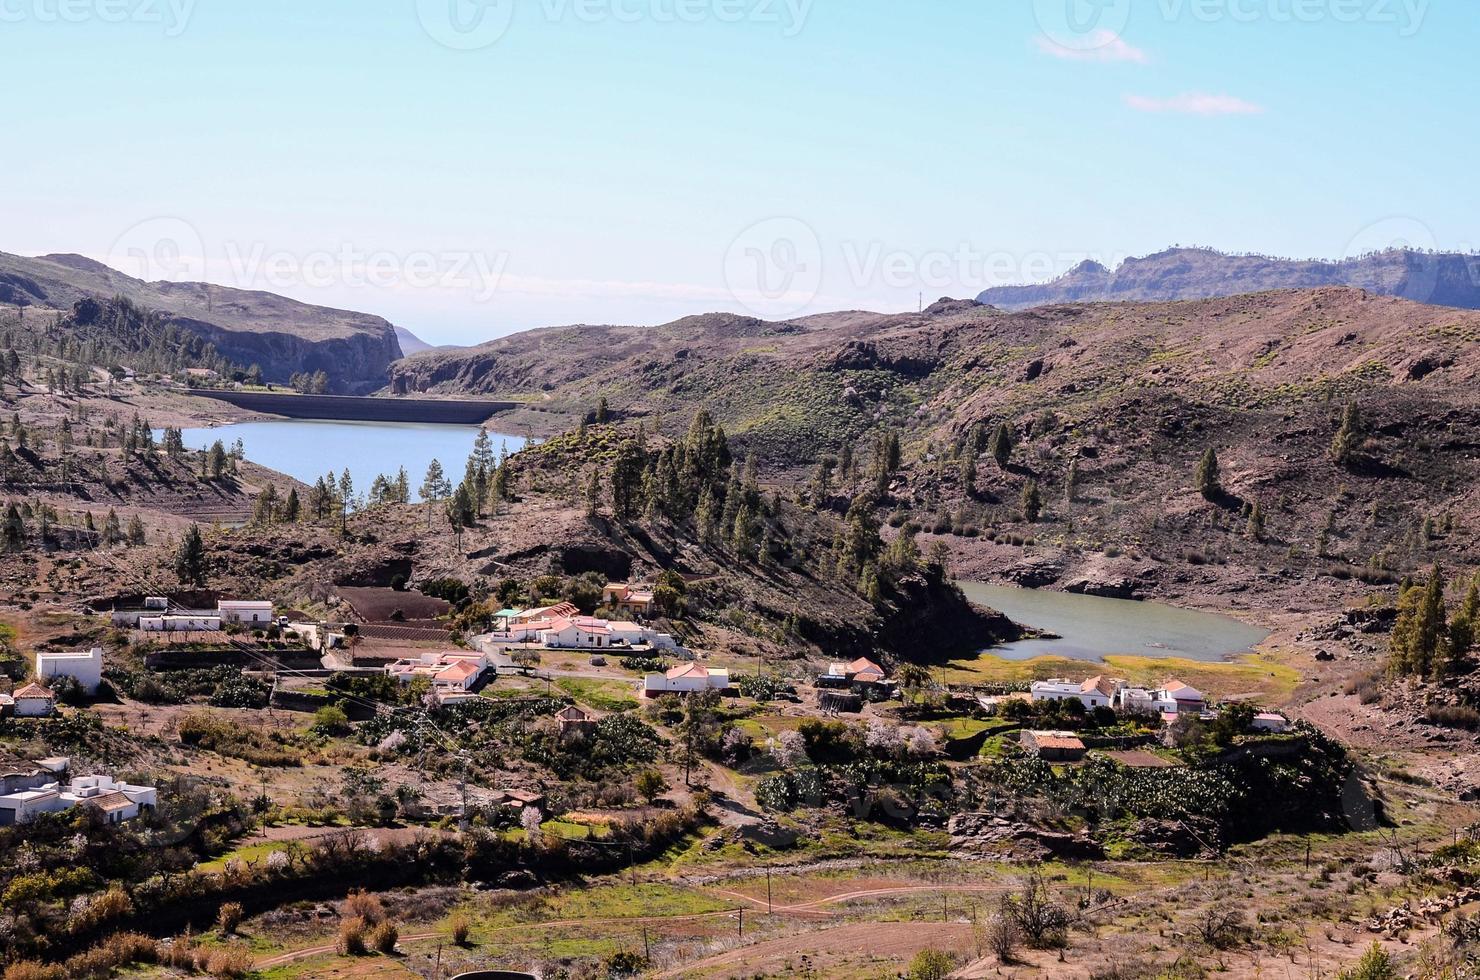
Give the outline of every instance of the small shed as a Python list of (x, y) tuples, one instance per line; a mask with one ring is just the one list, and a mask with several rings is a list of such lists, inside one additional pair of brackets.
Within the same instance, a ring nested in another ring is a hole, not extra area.
[(1020, 743), (1027, 752), (1044, 761), (1055, 761), (1070, 762), (1082, 760), (1087, 750), (1081, 738), (1073, 733), (1062, 732), (1025, 731), (1020, 734)]

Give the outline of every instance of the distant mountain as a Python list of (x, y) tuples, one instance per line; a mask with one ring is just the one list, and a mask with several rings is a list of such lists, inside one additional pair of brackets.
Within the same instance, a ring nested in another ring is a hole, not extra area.
[(1059, 278), (1043, 284), (997, 287), (981, 293), (978, 301), (1011, 311), (1055, 303), (1119, 301), (1156, 302), (1222, 297), (1279, 289), (1348, 286), (1428, 304), (1480, 310), (1480, 255), (1428, 253), (1396, 249), (1338, 261), (1285, 259), (1253, 255), (1229, 255), (1211, 249), (1175, 248), (1141, 258), (1129, 258), (1113, 272), (1098, 262), (1086, 261)]
[(400, 326), (395, 326), (395, 333), (403, 355), (407, 356), (429, 350), (435, 349), (435, 346), (427, 343), (405, 328)]
[(323, 370), (337, 391), (371, 390), (385, 384), (390, 363), (403, 356), (395, 328), (382, 317), (306, 304), (271, 293), (242, 290), (199, 282), (143, 282), (81, 255), (60, 254), (29, 258), (0, 252), (0, 303), (49, 310), (68, 311), (80, 299), (123, 296), (139, 306), (167, 314), (171, 323), (208, 341), (227, 359), (242, 366), (259, 365), (267, 379), (285, 383), (293, 373)]

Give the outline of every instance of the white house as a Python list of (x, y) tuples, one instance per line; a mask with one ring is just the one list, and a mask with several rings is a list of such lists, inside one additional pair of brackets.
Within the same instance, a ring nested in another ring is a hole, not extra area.
[(225, 623), (237, 623), (245, 625), (267, 625), (273, 621), (273, 602), (265, 600), (219, 600), (217, 608), (221, 621)]
[(56, 708), (56, 695), (38, 683), (30, 683), (12, 692), (13, 710), (16, 717), (45, 717), (54, 713)]
[(36, 675), (40, 681), (45, 682), (60, 676), (72, 677), (88, 695), (96, 694), (102, 679), (103, 653), (101, 647), (94, 647), (87, 651), (77, 652), (39, 652), (36, 656)]
[(219, 615), (201, 611), (194, 611), (181, 614), (149, 616), (139, 616), (136, 627), (143, 632), (215, 632), (221, 629), (222, 621)]
[(403, 683), (408, 683), (420, 677), (427, 678), (438, 691), (469, 692), (491, 664), (485, 655), (470, 653), (445, 653), (441, 654), (424, 654), (416, 659), (398, 661), (386, 667), (386, 672)]
[(1202, 693), (1188, 685), (1179, 681), (1170, 681), (1153, 693), (1153, 708), (1164, 715), (1177, 715), (1187, 713), (1199, 714), (1207, 708), (1206, 699)]
[(643, 692), (645, 696), (655, 696), (667, 693), (698, 693), (709, 689), (724, 690), (730, 687), (729, 671), (725, 668), (706, 668), (696, 663), (688, 663), (671, 669), (664, 673), (654, 673), (646, 675), (643, 682)]
[(1053, 679), (1032, 682), (1030, 692), (1033, 701), (1066, 700), (1078, 700), (1087, 709), (1112, 706), (1116, 695), (1124, 686), (1124, 682), (1097, 675), (1082, 682), (1075, 682), (1065, 679)]
[(1121, 711), (1142, 714), (1158, 714), (1159, 710), (1156, 705), (1156, 698), (1154, 692), (1143, 688), (1124, 687), (1118, 692), (1114, 706)]
[(1281, 714), (1269, 712), (1263, 712), (1255, 715), (1252, 724), (1253, 729), (1257, 731), (1279, 734), (1289, 730), (1290, 722)]
[(610, 647), (612, 643), (612, 631), (607, 621), (588, 617), (573, 617), (550, 620), (539, 634), (540, 640), (546, 647), (557, 649), (593, 649)]
[(156, 788), (117, 782), (109, 776), (96, 775), (74, 778), (66, 788), (56, 781), (37, 788), (0, 796), (0, 826), (29, 822), (39, 814), (59, 812), (77, 805), (94, 806), (101, 812), (106, 822), (117, 823), (133, 819), (145, 808), (154, 808), (157, 804)]

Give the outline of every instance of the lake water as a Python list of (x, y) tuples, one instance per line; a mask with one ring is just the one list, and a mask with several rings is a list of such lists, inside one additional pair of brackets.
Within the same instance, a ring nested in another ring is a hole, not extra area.
[[(205, 450), (218, 439), (229, 449), (238, 438), (242, 440), (248, 460), (286, 474), (310, 485), (331, 470), (337, 473), (349, 468), (357, 495), (365, 492), (379, 473), (394, 478), (400, 466), (406, 469), (414, 498), (432, 459), (439, 460), (446, 476), (454, 485), (460, 480), (479, 429), (475, 426), (430, 424), (312, 420), (269, 420), (182, 430), (186, 447)], [(526, 438), (489, 432), (496, 455), (504, 445), (510, 455), (525, 446)]]
[(1028, 640), (993, 648), (989, 652), (1007, 659), (1021, 660), (1048, 655), (1095, 661), (1114, 654), (1216, 661), (1250, 651), (1269, 635), (1269, 631), (1220, 615), (1187, 610), (1161, 604), (965, 582), (960, 585), (969, 599), (1002, 612), (1016, 622), (1057, 634), (1061, 639)]

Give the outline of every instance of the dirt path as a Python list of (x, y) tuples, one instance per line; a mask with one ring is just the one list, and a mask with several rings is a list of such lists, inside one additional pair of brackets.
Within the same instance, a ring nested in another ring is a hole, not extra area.
[(942, 949), (961, 948), (972, 941), (972, 927), (966, 923), (870, 922), (854, 923), (753, 943), (656, 974), (659, 978), (675, 978), (697, 973), (707, 976), (747, 976), (769, 974), (794, 967), (799, 958), (806, 957), (813, 969), (825, 977), (848, 961), (856, 964), (861, 961), (897, 963), (926, 948)]
[[(826, 910), (823, 906), (865, 899), (934, 892), (984, 892), (1000, 890), (999, 886), (941, 885), (922, 885), (881, 888), (850, 891), (794, 905), (773, 907), (773, 914), (803, 916), (835, 916), (840, 913)], [(566, 919), (499, 927), (490, 932), (499, 933), (530, 929), (546, 929), (581, 926), (661, 924), (734, 917), (738, 909), (723, 909), (712, 912), (670, 916), (623, 917)], [(259, 961), (254, 968), (264, 970), (320, 955), (329, 955), (337, 950), (333, 942), (279, 954)], [(401, 938), (401, 944), (446, 939), (447, 933), (440, 931), (411, 934)], [(716, 889), (715, 893), (764, 909), (765, 901), (738, 892)], [(970, 930), (968, 925), (947, 923), (910, 923), (912, 929), (948, 926)]]

